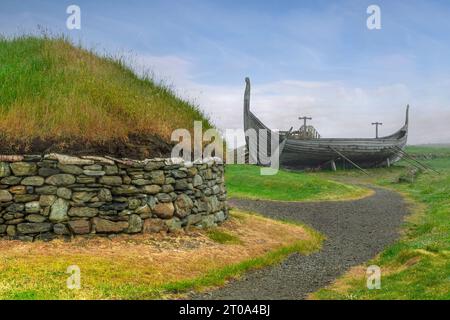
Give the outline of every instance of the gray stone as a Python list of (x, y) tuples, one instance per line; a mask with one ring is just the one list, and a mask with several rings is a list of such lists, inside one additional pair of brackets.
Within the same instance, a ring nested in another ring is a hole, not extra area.
[(101, 205), (101, 210), (106, 211), (113, 210), (120, 211), (125, 209), (128, 207), (128, 203), (126, 202), (112, 202), (114, 203), (109, 203), (102, 206)]
[(144, 166), (144, 170), (149, 171), (151, 171), (163, 168), (165, 166), (164, 162), (150, 161)]
[(139, 179), (132, 180), (131, 183), (138, 186), (143, 186), (147, 185), (151, 183), (150, 180), (146, 180), (146, 179), (139, 178)]
[(195, 177), (193, 176), (197, 175), (198, 171), (197, 168), (193, 167), (189, 167), (191, 168), (188, 168), (187, 172), (189, 177)]
[(47, 206), (52, 206), (56, 199), (56, 196), (52, 195), (41, 195), (39, 200), (39, 204), (44, 207)]
[(174, 170), (170, 172), (172, 173), (171, 174), (174, 178), (178, 179), (185, 178), (187, 177), (187, 173), (181, 170)]
[(7, 202), (12, 201), (13, 198), (10, 192), (6, 190), (0, 190), (0, 202)]
[(64, 187), (60, 187), (59, 189), (58, 187), (56, 193), (58, 197), (68, 200), (70, 200), (72, 196), (72, 191), (69, 189)]
[(182, 228), (182, 224), (180, 220), (177, 218), (173, 218), (171, 219), (165, 220), (164, 223), (165, 223), (167, 227), (170, 232), (173, 232)]
[(111, 202), (113, 198), (112, 197), (110, 190), (105, 188), (101, 188), (98, 194), (98, 198), (100, 201), (107, 202)]
[(87, 170), (96, 171), (100, 171), (102, 170), (102, 166), (97, 164), (93, 164), (93, 165), (84, 166), (83, 169)]
[(176, 180), (172, 177), (167, 177), (165, 180), (165, 184), (175, 184)]
[(122, 185), (122, 178), (119, 176), (104, 176), (99, 179), (99, 183), (102, 184), (114, 186), (118, 186)]
[(156, 194), (161, 191), (161, 187), (158, 185), (154, 184), (152, 185), (147, 185), (143, 188), (143, 192), (147, 194)]
[(50, 223), (21, 223), (17, 225), (17, 232), (21, 234), (27, 234), (38, 233), (47, 232), (51, 230), (52, 230), (52, 224)]
[(1, 234), (5, 233), (7, 229), (7, 225), (0, 225), (0, 234)]
[(191, 214), (186, 217), (187, 225), (195, 225), (201, 222), (203, 216), (200, 214)]
[(132, 210), (136, 209), (140, 206), (141, 202), (140, 199), (130, 199), (128, 202), (128, 208)]
[(73, 192), (72, 195), (72, 200), (78, 203), (88, 202), (89, 201), (98, 194), (94, 193), (95, 192)]
[(175, 203), (175, 215), (180, 218), (182, 218), (190, 214), (193, 207), (193, 203), (191, 199), (186, 195), (185, 194), (181, 194), (179, 195), (178, 195), (176, 200)]
[(135, 214), (131, 214), (129, 218), (129, 226), (127, 230), (128, 233), (137, 233), (142, 231), (143, 223), (143, 222), (140, 216)]
[(9, 177), (2, 178), (0, 182), (5, 185), (16, 185), (20, 183), (21, 179), (20, 177), (11, 176), (7, 176)]
[(48, 184), (56, 186), (65, 186), (73, 184), (77, 181), (76, 180), (74, 176), (70, 174), (58, 174), (51, 176), (46, 179), (45, 182)]
[(129, 186), (122, 185), (124, 186), (113, 188), (112, 193), (118, 195), (130, 195), (138, 193), (139, 191), (135, 186), (127, 185)]
[(43, 186), (35, 189), (35, 192), (38, 194), (44, 194), (49, 195), (56, 194), (58, 188), (55, 186)]
[(215, 219), (214, 215), (207, 215), (202, 217), (202, 222), (201, 220), (200, 225), (204, 228), (209, 228), (217, 225), (215, 223)]
[(66, 200), (59, 198), (52, 204), (49, 218), (51, 222), (58, 222), (67, 221), (68, 217), (67, 212), (69, 207), (69, 203)]
[(19, 212), (24, 211), (25, 205), (21, 203), (14, 203), (10, 205), (6, 208), (6, 211), (11, 212)]
[(192, 182), (193, 186), (195, 187), (199, 186), (203, 184), (203, 180), (201, 176), (197, 174), (197, 175), (194, 176)]
[(157, 203), (153, 211), (158, 217), (164, 219), (168, 219), (172, 217), (174, 213), (175, 208), (172, 202), (169, 202), (165, 203)]
[(226, 217), (223, 211), (219, 211), (214, 214), (215, 220), (215, 222), (223, 222), (226, 218)]
[(118, 174), (119, 170), (118, 172), (118, 167), (114, 165), (106, 165), (104, 170), (106, 175), (114, 175)]
[(38, 175), (44, 177), (46, 177), (60, 173), (61, 172), (57, 169), (51, 168), (47, 168), (43, 167), (45, 168), (40, 168), (38, 171)]
[(32, 163), (22, 162), (15, 162), (10, 164), (10, 167), (15, 176), (28, 176), (35, 175), (37, 172), (37, 168), (36, 164)]
[(120, 212), (119, 213), (118, 215), (122, 217), (127, 216), (129, 216), (134, 212), (130, 210), (124, 210)]
[(30, 222), (38, 223), (43, 222), (46, 220), (46, 217), (43, 216), (38, 214), (30, 214), (25, 217), (25, 221), (26, 220)]
[(69, 229), (75, 234), (86, 234), (90, 233), (90, 222), (87, 220), (73, 220), (68, 222)]
[(98, 214), (98, 210), (97, 208), (81, 207), (71, 207), (68, 213), (69, 216), (82, 217), (93, 217), (97, 215)]
[(152, 171), (150, 175), (153, 184), (157, 184), (161, 185), (165, 183), (165, 178), (164, 171), (160, 170), (155, 170), (157, 171)]
[(168, 229), (167, 225), (164, 222), (164, 220), (151, 218), (150, 219), (146, 219), (144, 222), (143, 231), (145, 233), (157, 233), (163, 231), (167, 231)]
[(96, 178), (94, 177), (90, 177), (82, 175), (83, 176), (78, 176), (76, 177), (76, 181), (77, 183), (86, 184), (91, 184), (96, 182)]
[(188, 190), (189, 188), (189, 184), (186, 179), (179, 179), (181, 180), (177, 180), (175, 184), (175, 190), (183, 191), (184, 190)]
[(59, 169), (63, 172), (69, 174), (77, 175), (81, 175), (83, 172), (83, 170), (79, 167), (75, 165), (63, 164), (59, 163), (58, 166)]
[(39, 176), (32, 176), (24, 178), (21, 182), (22, 185), (33, 186), (42, 186), (44, 183), (44, 178), (43, 178)]
[(39, 202), (40, 201), (32, 201), (25, 204), (25, 212), (30, 213), (39, 213), (41, 209)]
[(207, 208), (207, 212), (209, 213), (213, 213), (219, 211), (220, 211), (221, 208), (220, 203), (215, 195), (210, 197), (206, 197)]
[(108, 220), (100, 218), (93, 218), (93, 223), (95, 226), (95, 231), (99, 233), (117, 233), (122, 232), (127, 229), (129, 224), (125, 221), (121, 221), (115, 222)]
[(8, 163), (4, 162), (0, 162), (0, 177), (5, 177), (10, 176), (11, 173), (10, 168)]
[(35, 201), (39, 200), (39, 195), (35, 194), (17, 194), (19, 195), (15, 195), (14, 200), (16, 202), (28, 202)]
[(221, 191), (219, 186), (218, 185), (214, 185), (212, 188), (212, 193), (216, 195), (220, 193), (220, 191)]
[(156, 198), (152, 196), (148, 196), (147, 201), (146, 201), (148, 205), (151, 209), (152, 210), (153, 210), (156, 204)]
[(84, 175), (89, 176), (103, 176), (105, 175), (105, 171), (88, 170), (83, 170)]
[(16, 226), (14, 225), (11, 225), (7, 226), (6, 232), (8, 236), (15, 236), (16, 234)]
[(159, 201), (162, 202), (170, 202), (172, 201), (172, 197), (168, 194), (164, 193), (158, 193), (156, 196)]
[(168, 184), (164, 185), (163, 185), (161, 189), (162, 192), (165, 193), (169, 193), (174, 191), (174, 187), (172, 185)]
[(53, 225), (53, 232), (58, 235), (69, 235), (70, 233), (66, 226), (65, 225), (61, 223), (58, 223)]
[(147, 215), (150, 216), (151, 212), (151, 211), (150, 207), (146, 204), (146, 205), (139, 207), (135, 210), (135, 213), (141, 215), (142, 218), (142, 215), (147, 216)]

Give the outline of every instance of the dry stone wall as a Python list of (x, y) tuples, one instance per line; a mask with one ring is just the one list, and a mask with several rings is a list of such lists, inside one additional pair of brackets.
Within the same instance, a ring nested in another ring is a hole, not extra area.
[(56, 154), (50, 154), (42, 156), (0, 156), (0, 236), (4, 238), (24, 240), (49, 240), (58, 236), (67, 236), (97, 234), (104, 235), (124, 233), (131, 234), (153, 232), (172, 231), (189, 226), (208, 227), (213, 226), (225, 220), (228, 216), (224, 178), (224, 167), (220, 158), (210, 158), (194, 162), (185, 162), (180, 158), (158, 159), (151, 159), (140, 161), (89, 156), (78, 157)]

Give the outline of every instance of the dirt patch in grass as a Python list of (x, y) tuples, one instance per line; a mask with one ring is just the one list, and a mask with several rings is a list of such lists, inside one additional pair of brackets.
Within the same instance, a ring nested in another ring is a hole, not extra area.
[[(61, 241), (25, 243), (17, 241), (0, 241), (0, 299), (139, 299), (173, 297), (173, 294), (223, 283), (226, 279), (240, 274), (240, 271), (255, 266), (263, 265), (264, 261), (257, 260), (274, 251), (296, 244), (297, 249), (307, 253), (320, 247), (320, 239), (306, 228), (248, 214), (234, 211), (231, 219), (216, 229), (217, 233), (225, 234), (237, 241), (219, 243), (208, 236), (209, 230), (191, 230), (184, 233), (168, 235), (149, 235), (121, 236), (112, 239), (104, 238), (87, 239), (78, 238), (70, 242)], [(68, 290), (65, 284), (69, 275), (65, 272), (70, 265), (78, 265), (81, 271), (81, 290)]]

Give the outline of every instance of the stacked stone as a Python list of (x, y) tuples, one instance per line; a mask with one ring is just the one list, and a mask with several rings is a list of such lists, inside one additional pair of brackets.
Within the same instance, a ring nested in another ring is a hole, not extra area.
[(225, 220), (228, 215), (224, 177), (224, 167), (220, 158), (210, 158), (194, 162), (185, 162), (180, 158), (158, 159), (149, 159), (142, 161), (89, 156), (75, 157), (56, 154), (50, 154), (43, 156), (0, 156), (0, 236), (10, 239), (31, 240), (37, 239), (48, 240), (58, 236), (67, 236), (93, 234), (109, 234), (172, 231), (189, 226), (211, 227)]

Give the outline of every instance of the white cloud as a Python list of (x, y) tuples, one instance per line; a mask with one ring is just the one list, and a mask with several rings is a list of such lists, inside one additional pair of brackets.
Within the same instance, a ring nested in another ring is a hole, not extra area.
[[(372, 88), (354, 87), (338, 82), (315, 82), (286, 79), (287, 80), (252, 84), (251, 110), (269, 127), (284, 130), (301, 125), (297, 117), (306, 115), (313, 117), (312, 123), (323, 137), (374, 137), (374, 128), (370, 122), (379, 121), (384, 123), (380, 129), (383, 136), (400, 129), (404, 121), (406, 104), (411, 104), (409, 143), (450, 142), (450, 132), (448, 125), (450, 110), (447, 101), (434, 97), (427, 102), (427, 97), (419, 96), (404, 83), (396, 83)], [(196, 82), (192, 75), (194, 66), (191, 62), (176, 56), (160, 56), (138, 55), (132, 65), (138, 73), (148, 69), (153, 70), (155, 78), (172, 84), (180, 96), (197, 103), (220, 129), (239, 129), (243, 127), (242, 110), (243, 106), (244, 78), (235, 85), (209, 85)], [(429, 105), (430, 100), (433, 105)]]

